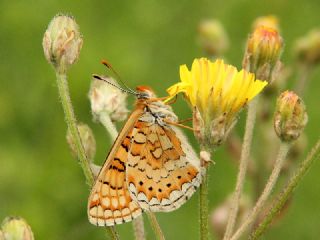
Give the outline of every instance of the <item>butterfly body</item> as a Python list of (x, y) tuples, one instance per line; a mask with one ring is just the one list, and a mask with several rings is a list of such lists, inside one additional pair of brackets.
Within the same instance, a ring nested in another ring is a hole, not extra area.
[(182, 133), (178, 128), (170, 124), (179, 120), (170, 107), (154, 96), (153, 92), (141, 86), (138, 90), (141, 94), (137, 100), (135, 109), (131, 114), (113, 146), (97, 178), (90, 195), (88, 205), (88, 214), (90, 223), (100, 226), (110, 226), (127, 222), (141, 215), (143, 211), (168, 212), (177, 209), (190, 198), (200, 184), (202, 175), (204, 170), (200, 167), (200, 161)]

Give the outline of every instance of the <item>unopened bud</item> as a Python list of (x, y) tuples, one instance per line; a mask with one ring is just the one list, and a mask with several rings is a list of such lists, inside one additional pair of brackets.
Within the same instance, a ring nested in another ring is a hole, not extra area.
[[(81, 141), (85, 151), (87, 158), (92, 162), (94, 158), (96, 153), (96, 142), (92, 131), (88, 125), (81, 123), (77, 125)], [(70, 129), (68, 129), (66, 137), (72, 153), (75, 158), (77, 155), (77, 149), (72, 136)]]
[(278, 63), (282, 52), (283, 46), (283, 41), (277, 30), (267, 27), (262, 26), (257, 28), (249, 38), (247, 44), (246, 52), (243, 63), (243, 67), (247, 70), (255, 73), (258, 79), (263, 79), (267, 80), (271, 82), (273, 71), (277, 69), (276, 66)]
[(320, 60), (320, 29), (315, 29), (311, 31), (307, 34), (307, 35), (301, 38), (296, 41), (294, 50), (296, 57), (299, 62), (304, 63), (311, 65), (319, 64)]
[(305, 106), (301, 98), (293, 92), (289, 91), (285, 91), (278, 97), (274, 119), (274, 128), (276, 133), (281, 140), (286, 142), (290, 142), (298, 138), (302, 132), (306, 124), (308, 119)]
[[(114, 86), (105, 82), (99, 80), (93, 79), (90, 90), (89, 94), (89, 98), (91, 103), (91, 108), (93, 115), (95, 119), (99, 120), (101, 114), (107, 113), (113, 121), (122, 121), (126, 119), (128, 114), (127, 103), (126, 98), (127, 94), (122, 91)], [(116, 85), (116, 82), (111, 78), (105, 78), (110, 82)]]
[(226, 33), (224, 28), (221, 23), (217, 20), (203, 20), (199, 25), (198, 30), (198, 34), (199, 42), (202, 47), (207, 54), (211, 56), (220, 56), (227, 50), (229, 45), (229, 41)]
[(277, 17), (273, 15), (270, 15), (266, 16), (262, 16), (257, 18), (254, 22), (252, 26), (253, 31), (254, 30), (262, 26), (275, 29), (275, 30), (279, 31), (279, 21)]
[(65, 72), (79, 57), (79, 56), (83, 41), (81, 35), (79, 31), (79, 27), (75, 21), (73, 17), (65, 15), (56, 15), (49, 24), (43, 38), (43, 44), (44, 54), (49, 63), (50, 63), (55, 67), (57, 71), (61, 72)]
[(3, 222), (1, 227), (2, 229), (3, 235), (5, 240), (34, 240), (33, 232), (32, 231), (30, 227), (25, 220), (19, 217), (7, 217)]

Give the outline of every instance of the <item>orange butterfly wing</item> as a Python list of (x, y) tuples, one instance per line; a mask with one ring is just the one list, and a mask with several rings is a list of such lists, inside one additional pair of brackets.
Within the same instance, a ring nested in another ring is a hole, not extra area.
[(99, 173), (94, 185), (91, 191), (88, 202), (88, 216), (91, 223), (98, 226), (114, 226), (112, 225), (128, 222), (142, 214), (142, 210), (136, 202), (132, 200), (126, 184), (126, 164), (128, 156), (128, 152), (131, 144), (130, 137), (133, 126), (143, 111), (138, 109), (132, 113), (113, 146), (102, 168)]
[(171, 211), (178, 208), (189, 199), (199, 186), (201, 182), (201, 175), (204, 170), (200, 168), (200, 162), (193, 150), (180, 130), (175, 127), (166, 125), (162, 126), (155, 121), (148, 120), (148, 117), (142, 116), (133, 129), (131, 147), (128, 155), (127, 170), (127, 181), (132, 198), (139, 204), (142, 209), (152, 211)]

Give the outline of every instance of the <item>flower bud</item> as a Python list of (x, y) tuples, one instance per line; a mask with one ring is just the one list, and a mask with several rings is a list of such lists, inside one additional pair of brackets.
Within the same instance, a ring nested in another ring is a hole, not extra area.
[[(2, 239), (11, 240), (34, 240), (34, 237), (32, 231), (30, 227), (25, 220), (19, 217), (8, 217), (3, 221), (2, 226), (1, 226), (4, 238)], [(0, 235), (0, 240), (1, 238), (1, 233)]]
[[(92, 131), (88, 125), (81, 123), (77, 125), (80, 136), (86, 155), (90, 161), (93, 161), (94, 158), (96, 153), (96, 142)], [(75, 158), (77, 155), (77, 150), (71, 134), (70, 130), (68, 129), (66, 137), (72, 153)]]
[(56, 15), (49, 24), (43, 38), (43, 44), (44, 54), (49, 63), (50, 63), (55, 67), (57, 71), (61, 72), (65, 72), (79, 57), (79, 56), (83, 41), (81, 35), (79, 31), (79, 27), (75, 21), (73, 17), (65, 15)]
[(296, 57), (299, 62), (305, 63), (310, 65), (314, 65), (319, 63), (320, 61), (320, 29), (315, 29), (311, 31), (307, 34), (307, 35), (301, 38), (296, 41), (294, 50)]
[(249, 71), (254, 72), (259, 79), (265, 79), (271, 82), (273, 72), (276, 68), (277, 63), (279, 62), (280, 56), (282, 52), (283, 46), (283, 41), (277, 30), (267, 27), (262, 26), (257, 28), (249, 38), (247, 44), (246, 52), (243, 63), (244, 68)]
[(281, 140), (286, 142), (290, 142), (297, 139), (300, 135), (304, 128), (306, 124), (308, 119), (304, 103), (303, 103), (302, 99), (293, 92), (289, 91), (285, 91), (278, 97), (274, 119), (274, 128), (276, 133)]
[(262, 26), (274, 29), (278, 31), (279, 33), (279, 21), (277, 17), (273, 15), (270, 15), (266, 16), (262, 16), (257, 18), (254, 22), (252, 26), (253, 31), (254, 30)]
[(221, 23), (217, 20), (204, 20), (199, 24), (198, 31), (198, 39), (200, 44), (206, 53), (210, 56), (220, 56), (227, 50), (229, 45), (229, 41), (226, 33), (224, 28)]
[[(95, 119), (99, 120), (101, 114), (108, 114), (113, 121), (122, 121), (126, 119), (128, 114), (127, 104), (126, 100), (127, 94), (115, 87), (111, 85), (99, 80), (93, 79), (89, 93), (89, 97), (91, 104), (91, 108), (93, 115)], [(116, 85), (116, 82), (112, 78), (108, 77), (106, 80)]]

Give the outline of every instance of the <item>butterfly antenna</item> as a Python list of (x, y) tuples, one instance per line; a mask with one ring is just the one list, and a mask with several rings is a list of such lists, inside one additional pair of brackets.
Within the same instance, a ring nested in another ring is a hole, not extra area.
[(124, 87), (130, 91), (136, 93), (135, 91), (125, 84), (125, 83), (121, 78), (119, 74), (117, 72), (107, 60), (102, 60), (101, 63), (109, 69), (115, 74), (117, 78)]
[(136, 96), (137, 96), (140, 94), (136, 92), (129, 88), (127, 89), (125, 89), (110, 81), (108, 79), (95, 74), (93, 74), (93, 78), (94, 78), (98, 80), (103, 81), (119, 89), (124, 92), (135, 95)]

